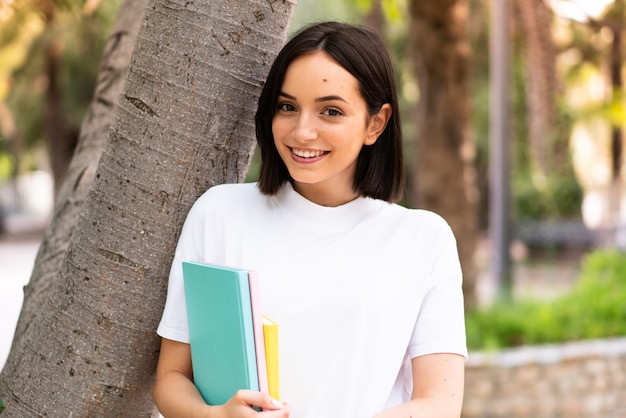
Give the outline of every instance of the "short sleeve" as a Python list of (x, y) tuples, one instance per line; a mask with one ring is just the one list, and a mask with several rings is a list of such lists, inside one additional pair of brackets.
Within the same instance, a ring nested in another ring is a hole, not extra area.
[(182, 267), (182, 260), (200, 261), (203, 257), (204, 248), (205, 220), (207, 216), (207, 192), (195, 202), (188, 214), (183, 226), (177, 245), (169, 276), (166, 302), (161, 320), (156, 333), (165, 338), (189, 344), (189, 333)]
[(169, 278), (167, 296), (163, 314), (157, 330), (157, 334), (168, 339), (186, 343), (189, 343), (189, 335), (187, 317), (186, 302), (184, 292), (184, 286), (182, 276), (182, 265), (180, 261), (175, 258), (171, 270)]
[(456, 245), (456, 241), (449, 227), (446, 224), (439, 235), (438, 245), (430, 272), (429, 280), (432, 284), (430, 290), (423, 301), (413, 331), (408, 350), (410, 358), (428, 354), (441, 353), (452, 353), (462, 355), (467, 359), (467, 354), (464, 312), (464, 301), (462, 287), (462, 273)]

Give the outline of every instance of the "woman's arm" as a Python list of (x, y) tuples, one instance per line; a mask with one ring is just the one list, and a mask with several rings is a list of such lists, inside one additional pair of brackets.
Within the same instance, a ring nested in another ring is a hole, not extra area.
[(375, 418), (418, 418), (422, 417), (435, 418), (458, 418), (461, 414), (464, 386), (464, 374), (465, 360), (463, 356), (455, 354), (440, 353), (421, 356), (412, 359), (413, 391), (411, 401), (386, 410), (375, 416)]
[[(153, 390), (153, 398), (161, 414), (166, 418), (189, 417), (224, 418), (230, 417), (245, 418), (261, 417), (274, 418), (289, 417), (290, 409), (288, 405), (279, 405), (266, 394), (260, 392), (245, 390), (239, 390), (225, 405), (211, 406), (206, 404), (194, 384), (192, 378), (191, 353), (189, 344), (179, 342), (163, 338), (157, 367), (155, 384)], [(257, 413), (250, 405), (258, 406), (266, 409), (261, 413)]]
[(179, 342), (163, 338), (161, 343), (161, 347), (156, 374), (155, 384), (153, 388), (153, 397), (160, 412), (166, 417), (196, 417), (210, 416), (209, 407), (204, 401), (192, 381), (191, 353), (189, 344)]

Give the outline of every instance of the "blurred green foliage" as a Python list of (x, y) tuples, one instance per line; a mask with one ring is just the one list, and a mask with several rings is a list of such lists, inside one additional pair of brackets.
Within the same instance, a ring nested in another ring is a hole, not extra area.
[[(70, 0), (45, 2), (30, 0), (10, 2), (0, 24), (0, 102), (4, 102), (9, 110), (16, 129), (14, 141), (18, 140), (20, 144), (17, 148), (23, 162), (35, 164), (35, 158), (23, 158), (33, 150), (41, 147), (43, 142), (43, 119), (45, 115), (44, 97), (48, 86), (47, 69), (47, 50), (52, 43), (60, 50), (59, 79), (63, 110), (70, 125), (70, 130), (75, 137), (93, 95), (103, 48), (121, 0), (91, 1)], [(11, 145), (0, 129), (0, 156), (12, 155)], [(13, 159), (2, 158), (1, 177), (12, 170), (7, 164), (14, 164)], [(53, 10), (54, 20), (48, 20), (43, 9), (47, 3)], [(23, 172), (36, 168), (23, 163)]]
[(510, 302), (500, 301), (488, 307), (466, 313), (467, 342), (470, 349), (488, 350), (523, 345), (561, 342), (588, 339), (622, 336), (626, 335), (626, 254), (615, 250), (598, 250), (587, 255), (582, 262), (579, 278), (572, 290), (553, 300), (541, 300), (526, 298)]
[(582, 189), (573, 173), (569, 175), (560, 173), (548, 177), (543, 180), (540, 187), (530, 180), (532, 176), (530, 172), (518, 173), (513, 178), (513, 205), (516, 218), (521, 219), (551, 219), (580, 217), (582, 198)]
[[(552, 164), (548, 176), (538, 170), (530, 154), (528, 120), (527, 115), (528, 111), (525, 91), (526, 73), (526, 63), (521, 54), (515, 54), (513, 69), (513, 95), (514, 121), (512, 154), (514, 158), (511, 178), (512, 182), (512, 216), (517, 219), (547, 219), (580, 217), (583, 191), (574, 173), (570, 151), (569, 142), (572, 121), (567, 109), (563, 106), (559, 107), (555, 126), (545, 139)], [(555, 103), (560, 100), (557, 96)]]

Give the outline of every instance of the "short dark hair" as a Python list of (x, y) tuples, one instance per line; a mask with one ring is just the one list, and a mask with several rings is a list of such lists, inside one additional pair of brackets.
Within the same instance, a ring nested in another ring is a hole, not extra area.
[(392, 110), (390, 118), (383, 132), (374, 144), (363, 146), (358, 157), (353, 189), (362, 195), (391, 202), (399, 200), (402, 196), (404, 184), (402, 145), (402, 138), (394, 70), (390, 57), (384, 44), (378, 35), (364, 27), (338, 22), (325, 22), (311, 25), (301, 30), (284, 46), (275, 59), (261, 93), (255, 118), (257, 139), (261, 152), (261, 167), (258, 182), (258, 186), (261, 192), (268, 195), (275, 195), (283, 183), (290, 180), (290, 175), (275, 146), (272, 131), (272, 121), (277, 109), (277, 102), (289, 63), (301, 56), (319, 51), (323, 51), (357, 79), (360, 92), (366, 103), (370, 115), (377, 114), (384, 103), (390, 103)]

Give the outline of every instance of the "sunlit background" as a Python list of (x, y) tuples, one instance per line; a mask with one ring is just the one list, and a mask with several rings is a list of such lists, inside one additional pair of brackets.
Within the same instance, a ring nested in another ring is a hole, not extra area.
[[(588, 299), (607, 301), (606, 306), (621, 305), (613, 297), (626, 294), (624, 281), (613, 282), (607, 292), (596, 276), (626, 278), (623, 252), (626, 248), (626, 202), (624, 150), (624, 130), (626, 126), (626, 96), (624, 92), (626, 0), (511, 0), (507, 23), (508, 43), (510, 128), (506, 140), (510, 148), (510, 243), (505, 250), (511, 259), (511, 311), (487, 311), (497, 301), (499, 282), (489, 275), (494, 253), (489, 228), (492, 177), (488, 166), (493, 138), (490, 128), (492, 6), (497, 0), (467, 0), (469, 11), (462, 20), (469, 53), (467, 98), (470, 104), (467, 143), (457, 151), (472, 159), (472, 171), (466, 192), (476, 204), (476, 227), (472, 261), (476, 271), (476, 313), (468, 311), (468, 340), (472, 349), (497, 348), (572, 339), (623, 336), (626, 332), (614, 323), (626, 323), (626, 308), (618, 306), (606, 322), (589, 330), (578, 326), (576, 337), (558, 335), (544, 305), (523, 305), (532, 309), (515, 311), (516, 302), (540, 301), (557, 306), (577, 307), (578, 311), (553, 313), (567, 323), (577, 323), (576, 315), (589, 316), (592, 308), (605, 305)], [(35, 255), (53, 208), (55, 195), (78, 139), (80, 126), (93, 95), (102, 49), (121, 2), (117, 0), (58, 1), (0, 0), (0, 317), (0, 368), (6, 356), (21, 303), (21, 287), (28, 282)], [(382, 34), (394, 58), (401, 101), (409, 184), (416, 184), (415, 150), (420, 129), (416, 124), (420, 103), (420, 85), (413, 58), (421, 52), (411, 49), (410, 0), (299, 0), (290, 33), (311, 22), (328, 19), (367, 24)], [(485, 334), (483, 328), (497, 328), (496, 323), (484, 320), (498, 315), (508, 335)], [(537, 328), (545, 339), (536, 342), (517, 328)], [(420, 198), (410, 193), (403, 204), (420, 207)], [(254, 181), (259, 160), (254, 158), (247, 180)], [(601, 260), (591, 267), (585, 261), (590, 254)], [(527, 318), (521, 326), (519, 316)]]

